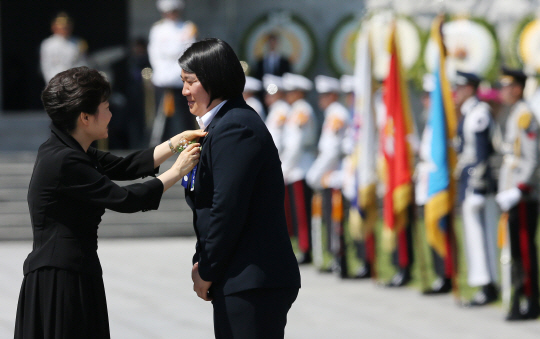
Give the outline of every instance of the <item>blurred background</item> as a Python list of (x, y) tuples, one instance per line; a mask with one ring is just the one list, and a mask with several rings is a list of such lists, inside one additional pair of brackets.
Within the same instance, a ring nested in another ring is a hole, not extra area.
[[(253, 69), (256, 59), (264, 51), (266, 33), (277, 30), (281, 36), (281, 48), (291, 60), (292, 71), (313, 78), (317, 73), (338, 77), (343, 74), (352, 72), (354, 60), (354, 40), (363, 19), (381, 11), (389, 11), (407, 18), (417, 30), (418, 48), (412, 52), (415, 64), (416, 92), (412, 93), (412, 106), (418, 108), (421, 89), (421, 74), (426, 72), (424, 54), (430, 25), (436, 14), (443, 12), (453, 17), (470, 17), (483, 24), (494, 36), (496, 44), (490, 56), (497, 66), (503, 63), (519, 65), (517, 34), (534, 18), (538, 8), (538, 0), (502, 0), (335, 0), (331, 1), (303, 0), (288, 1), (282, 0), (267, 1), (259, 0), (187, 0), (182, 11), (182, 19), (191, 21), (197, 26), (197, 38), (216, 37), (226, 40)], [(1, 151), (35, 150), (49, 131), (39, 128), (49, 123), (43, 113), (39, 95), (45, 84), (40, 67), (40, 45), (51, 33), (51, 22), (61, 12), (67, 13), (73, 24), (73, 36), (84, 40), (88, 65), (106, 72), (113, 85), (115, 94), (111, 100), (115, 110), (109, 147), (115, 149), (140, 148), (144, 135), (128, 136), (129, 124), (125, 123), (129, 118), (134, 95), (131, 73), (139, 55), (144, 55), (150, 29), (161, 17), (154, 0), (83, 1), (53, 0), (47, 1), (19, 0), (0, 2), (0, 96), (1, 136), (5, 137), (0, 144)], [(23, 133), (21, 128), (40, 126), (30, 133)], [(144, 104), (139, 95), (139, 106)], [(309, 98), (314, 101), (314, 95), (310, 93)]]

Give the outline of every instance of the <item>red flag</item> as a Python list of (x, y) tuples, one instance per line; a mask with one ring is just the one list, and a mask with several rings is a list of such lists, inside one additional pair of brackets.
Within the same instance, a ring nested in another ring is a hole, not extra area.
[[(394, 24), (390, 39), (390, 50), (391, 56), (389, 72), (384, 84), (384, 100), (386, 108), (386, 117), (381, 141), (386, 166), (386, 188), (383, 207), (384, 220), (387, 233), (391, 231), (392, 239), (397, 236), (400, 266), (406, 266), (409, 261), (406, 251), (406, 244), (401, 244), (405, 239), (403, 231), (409, 222), (408, 217), (408, 207), (413, 203), (412, 176), (412, 150), (408, 140), (412, 135), (412, 119), (407, 89), (400, 58), (399, 47), (396, 43), (396, 33)], [(392, 240), (392, 247), (397, 243)]]

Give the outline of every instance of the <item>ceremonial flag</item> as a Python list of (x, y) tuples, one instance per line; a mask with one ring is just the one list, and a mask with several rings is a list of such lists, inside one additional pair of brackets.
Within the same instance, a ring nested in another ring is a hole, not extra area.
[(354, 114), (353, 123), (355, 128), (353, 137), (355, 148), (351, 158), (352, 170), (354, 177), (354, 189), (349, 218), (349, 227), (354, 240), (365, 242), (366, 252), (366, 259), (369, 263), (373, 263), (375, 259), (375, 244), (374, 231), (377, 218), (377, 204), (376, 189), (377, 177), (376, 166), (377, 132), (372, 99), (373, 95), (372, 76), (372, 53), (369, 35), (370, 35), (369, 23), (366, 22), (363, 26), (358, 38), (356, 48), (356, 57), (354, 73)]
[(397, 241), (399, 267), (407, 267), (410, 261), (405, 230), (410, 222), (409, 213), (411, 205), (414, 201), (412, 177), (413, 169), (413, 152), (410, 142), (414, 136), (411, 111), (407, 86), (402, 65), (400, 52), (397, 38), (396, 25), (394, 24), (391, 29), (389, 42), (390, 62), (389, 72), (384, 84), (384, 100), (386, 108), (386, 115), (381, 138), (381, 145), (386, 165), (386, 184), (383, 205), (383, 210), (385, 233), (390, 235), (389, 239), (391, 246), (395, 246)]
[(449, 141), (453, 139), (456, 133), (457, 123), (450, 85), (446, 76), (445, 57), (445, 50), (441, 30), (443, 22), (442, 16), (435, 19), (430, 36), (437, 45), (438, 55), (434, 71), (435, 87), (430, 96), (431, 102), (428, 121), (426, 125), (430, 148), (430, 169), (428, 181), (428, 197), (425, 207), (425, 217), (427, 240), (429, 244), (444, 261), (444, 268), (447, 278), (455, 275), (455, 245), (453, 237), (453, 212), (455, 192), (455, 185), (452, 175), (456, 162), (456, 155)]

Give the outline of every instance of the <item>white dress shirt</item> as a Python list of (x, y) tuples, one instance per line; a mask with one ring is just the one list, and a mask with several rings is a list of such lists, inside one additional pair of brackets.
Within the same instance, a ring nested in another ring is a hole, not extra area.
[(228, 100), (223, 101), (201, 117), (196, 117), (196, 120), (200, 128), (204, 130), (205, 128), (209, 126), (211, 122), (219, 110)]

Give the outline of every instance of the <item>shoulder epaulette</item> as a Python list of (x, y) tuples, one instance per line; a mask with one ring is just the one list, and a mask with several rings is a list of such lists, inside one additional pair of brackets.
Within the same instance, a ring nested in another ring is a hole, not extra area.
[(524, 130), (528, 128), (530, 126), (532, 118), (532, 113), (530, 112), (525, 112), (521, 114), (518, 119), (518, 126), (519, 128)]

